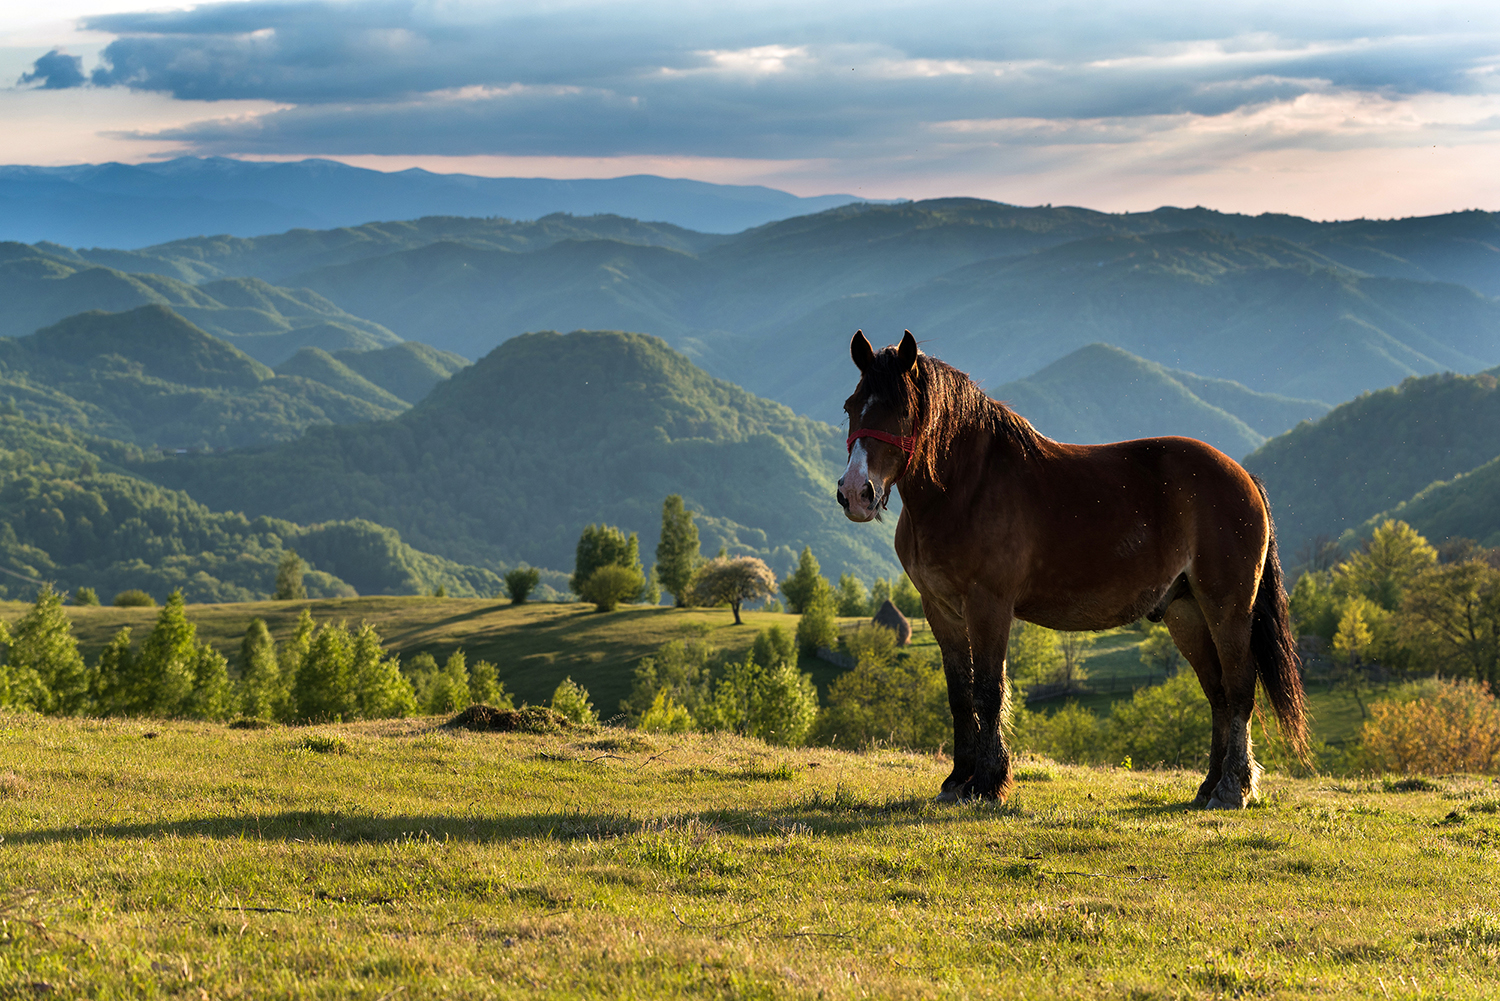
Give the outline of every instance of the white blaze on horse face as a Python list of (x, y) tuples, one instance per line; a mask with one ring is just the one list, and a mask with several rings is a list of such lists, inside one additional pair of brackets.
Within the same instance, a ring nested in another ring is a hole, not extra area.
[(849, 460), (842, 478), (840, 489), (848, 503), (849, 516), (866, 520), (874, 514), (873, 509), (867, 506), (864, 498), (863, 487), (870, 478), (868, 459), (863, 439), (858, 439), (854, 443), (849, 455)]

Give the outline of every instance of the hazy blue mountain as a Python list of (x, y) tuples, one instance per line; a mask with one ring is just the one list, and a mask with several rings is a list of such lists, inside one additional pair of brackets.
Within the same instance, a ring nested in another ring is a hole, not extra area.
[(1405, 521), (1430, 540), (1437, 542), (1456, 537), (1472, 539), (1486, 547), (1500, 547), (1500, 456), (1451, 479), (1434, 482), (1406, 501), (1368, 519), (1353, 532), (1356, 538), (1366, 538), (1387, 519), (1397, 519)]
[(393, 420), (354, 427), (313, 427), (298, 441), (251, 453), (195, 456), (180, 462), (154, 464), (143, 472), (210, 505), (309, 523), (359, 517), (394, 527), (415, 547), (468, 563), (495, 566), (523, 561), (550, 567), (571, 567), (578, 536), (586, 524), (604, 522), (639, 533), (648, 562), (657, 540), (662, 499), (677, 492), (698, 512), (704, 551), (761, 554), (780, 573), (790, 569), (803, 545), (811, 545), (827, 573), (852, 570), (865, 579), (894, 572), (893, 519), (865, 526), (848, 523), (834, 499), (834, 481), (845, 462), (843, 432), (707, 375), (656, 337), (608, 332), (542, 333), (514, 338), (440, 384), (419, 404)]
[[(1474, 471), (1500, 455), (1500, 390), (1494, 372), (1463, 376), (1449, 374), (1404, 380), (1400, 385), (1365, 394), (1337, 407), (1316, 422), (1304, 423), (1267, 442), (1245, 459), (1245, 466), (1265, 479), (1281, 535), (1293, 547), (1319, 535), (1331, 538), (1412, 498), (1430, 485)], [(1450, 527), (1468, 519), (1459, 533), (1475, 537), (1500, 530), (1500, 492), (1485, 492), (1482, 485), (1493, 482), (1493, 472), (1455, 480), (1445, 498), (1431, 496), (1418, 506), (1434, 542), (1443, 540)], [(1483, 519), (1467, 514), (1444, 522), (1437, 512), (1460, 494), (1477, 502), (1489, 512)], [(1481, 533), (1484, 524), (1495, 526)]]
[(237, 344), (253, 357), (274, 365), (309, 345), (329, 350), (364, 350), (390, 345), (401, 340), (385, 328), (350, 314), (310, 290), (277, 287), (257, 278), (233, 277), (198, 285), (152, 273), (129, 273), (85, 262), (68, 260), (23, 244), (0, 244), (0, 298), (7, 306), (0, 314), (0, 337), (20, 337), (72, 315), (93, 310), (117, 312), (151, 304), (167, 307), (209, 333)]
[(354, 396), (309, 375), (275, 372), (226, 341), (210, 335), (163, 305), (151, 305), (115, 313), (97, 311), (71, 316), (24, 338), (0, 338), (0, 398), (29, 419), (52, 422), (140, 445), (168, 448), (235, 447), (295, 439), (310, 425), (389, 419), (408, 405), (331, 359), (320, 376), (331, 377), (342, 368), (345, 390), (357, 383), (363, 387)]
[(1042, 432), (1061, 441), (1096, 443), (1151, 436), (1178, 435), (1200, 438), (1238, 459), (1265, 441), (1268, 433), (1281, 433), (1304, 419), (1317, 418), (1329, 410), (1326, 404), (1253, 392), (1237, 383), (1170, 370), (1109, 345), (1096, 344), (1083, 347), (1031, 376), (993, 388), (990, 395), (1007, 402)]
[(341, 360), (318, 348), (301, 348), (292, 358), (275, 367), (277, 376), (296, 376), (320, 383), (344, 394), (396, 413), (403, 410), (409, 405), (405, 401), (360, 375)]
[(415, 404), (427, 396), (435, 386), (469, 364), (463, 357), (414, 341), (404, 341), (387, 348), (360, 352), (340, 350), (335, 357), (346, 366), (376, 385), (408, 403)]
[(262, 163), (219, 158), (180, 158), (161, 162), (130, 165), (115, 163), (54, 167), (0, 166), (0, 239), (131, 248), (209, 233), (253, 236), (291, 228), (352, 226), (380, 219), (405, 219), (429, 215), (498, 216), (530, 220), (561, 211), (581, 215), (607, 213), (670, 223), (707, 232), (725, 233), (858, 200), (846, 194), (803, 198), (762, 186), (722, 185), (644, 175), (596, 180), (560, 180), (436, 174), (418, 169), (387, 173), (316, 159), (290, 163)]

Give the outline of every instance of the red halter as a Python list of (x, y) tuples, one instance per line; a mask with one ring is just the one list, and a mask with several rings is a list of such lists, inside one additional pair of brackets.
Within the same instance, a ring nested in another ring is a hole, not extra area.
[(849, 436), (846, 443), (848, 452), (852, 453), (852, 447), (856, 440), (862, 438), (872, 438), (899, 447), (909, 459), (914, 450), (916, 441), (915, 436), (899, 436), (873, 429), (859, 429)]

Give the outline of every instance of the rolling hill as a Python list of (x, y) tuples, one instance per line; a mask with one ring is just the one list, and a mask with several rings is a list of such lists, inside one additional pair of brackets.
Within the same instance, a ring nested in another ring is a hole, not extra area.
[(1209, 442), (1235, 458), (1247, 454), (1272, 435), (1328, 412), (1327, 404), (1257, 393), (1231, 381), (1210, 379), (1164, 368), (1109, 345), (1096, 344), (1083, 347), (1027, 378), (994, 387), (991, 395), (1008, 403), (1044, 433), (1059, 440), (1092, 443), (1166, 435), (1185, 435)]
[[(1480, 476), (1479, 469), (1500, 455), (1500, 394), (1495, 371), (1469, 376), (1448, 374), (1404, 380), (1400, 385), (1363, 395), (1337, 407), (1316, 422), (1305, 423), (1265, 443), (1244, 461), (1247, 468), (1265, 479), (1281, 535), (1290, 548), (1318, 535), (1335, 538), (1370, 518), (1394, 512), (1403, 502), (1409, 502), (1401, 516), (1438, 542), (1451, 533), (1483, 539), (1500, 530), (1500, 492), (1487, 492), (1482, 487), (1493, 480), (1493, 470)], [(1449, 479), (1452, 484), (1431, 486)]]
[(865, 579), (897, 570), (891, 543), (894, 518), (877, 525), (853, 526), (833, 500), (833, 482), (846, 457), (841, 433), (704, 373), (657, 338), (634, 334), (580, 331), (572, 334), (538, 333), (513, 339), (436, 387), (421, 403), (393, 420), (360, 426), (311, 428), (300, 440), (253, 453), (197, 456), (143, 467), (142, 473), (212, 506), (310, 523), (359, 517), (396, 528), (411, 545), (467, 563), (495, 566), (523, 561), (550, 567), (569, 567), (583, 526), (602, 521), (639, 533), (648, 563), (656, 543), (663, 497), (678, 492), (699, 515), (703, 551), (760, 554), (779, 572), (789, 570), (802, 546), (810, 544), (827, 572), (854, 571)]

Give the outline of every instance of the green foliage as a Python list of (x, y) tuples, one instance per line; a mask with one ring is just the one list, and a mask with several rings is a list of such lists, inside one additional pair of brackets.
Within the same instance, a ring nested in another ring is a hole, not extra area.
[(638, 567), (633, 568), (610, 562), (595, 569), (577, 590), (581, 597), (595, 604), (597, 612), (613, 612), (620, 602), (636, 597), (645, 585), (645, 580)]
[(1500, 568), (1478, 558), (1430, 568), (1411, 581), (1405, 593), (1400, 626), (1400, 639), (1423, 669), (1475, 678), (1500, 689)]
[(820, 648), (834, 648), (838, 641), (838, 627), (835, 615), (836, 609), (832, 587), (820, 576), (806, 600), (806, 605), (799, 620), (796, 633), (798, 647), (803, 653), (811, 654)]
[[(621, 566), (636, 573), (641, 578), (632, 594), (644, 587), (644, 575), (639, 558), (639, 543), (634, 532), (628, 536), (615, 526), (591, 524), (585, 528), (578, 541), (575, 556), (575, 570), (570, 582), (571, 589), (582, 597), (587, 583), (600, 568), (607, 566)], [(622, 600), (626, 595), (621, 594), (617, 600)]]
[(937, 750), (952, 739), (952, 717), (948, 706), (946, 680), (940, 664), (932, 655), (915, 652), (898, 654), (889, 630), (869, 625), (849, 637), (849, 648), (856, 658), (855, 668), (835, 678), (828, 689), (828, 704), (818, 716), (812, 741), (848, 748), (861, 748), (877, 742), (918, 750)]
[(1140, 661), (1154, 671), (1159, 670), (1166, 677), (1175, 674), (1184, 661), (1166, 625), (1158, 622), (1146, 624), (1145, 636), (1140, 645)]
[(924, 618), (924, 613), (920, 595), (909, 578), (903, 572), (893, 583), (890, 599), (903, 614), (910, 619)]
[(1102, 760), (1110, 753), (1105, 728), (1091, 710), (1070, 701), (1059, 710), (1050, 714), (1018, 708), (1013, 711), (1011, 725), (1017, 749), (1044, 756), (1066, 763), (1092, 763)]
[(576, 725), (589, 726), (597, 725), (598, 718), (586, 689), (572, 681), (571, 677), (566, 677), (557, 687), (550, 700), (550, 708), (566, 717)]
[(797, 651), (794, 637), (779, 625), (773, 625), (758, 632), (750, 652), (750, 659), (763, 668), (769, 668), (781, 663), (797, 663)]
[(498, 709), (514, 709), (514, 697), (505, 690), (504, 684), (499, 680), (497, 666), (487, 660), (479, 660), (468, 667), (468, 684), (472, 702)]
[(83, 607), (96, 607), (100, 605), (100, 601), (94, 588), (88, 587), (79, 587), (74, 591), (73, 598), (73, 604)]
[(311, 648), (315, 626), (310, 610), (305, 606), (300, 612), (297, 624), (292, 636), (278, 648), (277, 653), (280, 676), (289, 693), (288, 700), (287, 719), (297, 719), (298, 709), (295, 699), (291, 694), (300, 672)]
[(690, 591), (692, 604), (709, 607), (727, 604), (731, 607), (736, 625), (741, 624), (740, 608), (743, 603), (767, 599), (775, 594), (776, 580), (774, 573), (762, 560), (754, 557), (717, 557), (701, 566), (694, 577)]
[(1437, 551), (1406, 523), (1390, 520), (1378, 527), (1362, 549), (1354, 553), (1334, 570), (1334, 588), (1341, 594), (1362, 596), (1386, 611), (1393, 611), (1400, 607), (1407, 587), (1424, 571), (1437, 563)]
[(685, 607), (687, 594), (701, 558), (698, 529), (694, 521), (694, 512), (687, 510), (680, 494), (667, 495), (663, 504), (661, 533), (656, 549), (657, 571), (662, 587), (674, 597), (676, 607)]
[(194, 684), (181, 709), (181, 714), (191, 718), (221, 721), (236, 715), (240, 710), (240, 701), (230, 683), (226, 658), (206, 643), (196, 648), (193, 668)]
[(864, 586), (857, 577), (849, 573), (845, 573), (840, 576), (836, 592), (836, 606), (837, 614), (842, 617), (867, 617), (874, 613)]
[(1212, 732), (1212, 723), (1210, 707), (1194, 674), (1184, 670), (1162, 684), (1139, 689), (1130, 701), (1117, 703), (1108, 722), (1108, 733), (1112, 755), (1116, 760), (1127, 756), (1138, 766), (1164, 765), (1168, 767), (1197, 768), (1206, 763)]
[(253, 618), (247, 628), (241, 644), (238, 662), (239, 679), (242, 691), (242, 712), (248, 717), (267, 720), (283, 719), (289, 716), (290, 691), (281, 674), (274, 640), (262, 618)]
[(1340, 599), (1333, 586), (1333, 576), (1331, 571), (1308, 571), (1299, 577), (1289, 596), (1289, 607), (1294, 629), (1298, 635), (1317, 635), (1326, 641), (1331, 642), (1338, 625)]
[[(380, 638), (371, 625), (363, 624), (354, 636), (352, 671), (356, 693), (356, 710), (359, 716), (368, 719), (404, 717), (417, 712), (417, 703), (413, 687), (400, 671), (399, 657), (384, 655)], [(487, 679), (492, 692), (500, 686), (494, 680), (494, 666), (481, 662), (475, 667), (489, 667)]]
[(673, 734), (689, 732), (694, 728), (694, 717), (688, 708), (678, 704), (664, 691), (658, 691), (650, 705), (640, 718), (638, 728), (647, 732)]
[(295, 722), (303, 723), (336, 721), (355, 718), (357, 708), (352, 639), (344, 625), (329, 623), (312, 634), (307, 651), (300, 664), (291, 687)]
[(279, 601), (290, 600), (305, 600), (307, 596), (304, 580), (306, 565), (294, 550), (288, 549), (284, 553), (277, 567), (275, 589), (272, 598)]
[(729, 662), (715, 682), (712, 697), (702, 708), (698, 716), (700, 727), (710, 730), (721, 729), (787, 746), (797, 746), (804, 743), (818, 714), (817, 691), (810, 674), (798, 672), (794, 661), (782, 661), (767, 668), (748, 658), (742, 662)]
[(128, 686), (132, 714), (170, 717), (181, 715), (188, 705), (197, 681), (198, 651), (195, 628), (186, 618), (183, 598), (180, 591), (173, 591), (163, 607), (152, 630), (147, 636), (134, 660), (131, 682)]
[(1056, 631), (1018, 619), (1013, 621), (1008, 641), (1007, 656), (1008, 675), (1012, 682), (1023, 687), (1054, 683), (1058, 681), (1065, 665), (1064, 655)]
[(62, 596), (49, 585), (43, 585), (31, 610), (9, 630), (4, 664), (0, 669), (7, 677), (0, 685), (0, 704), (52, 714), (69, 715), (81, 713), (88, 708), (89, 678), (68, 617), (62, 609)]
[(877, 577), (872, 583), (870, 593), (870, 614), (874, 614), (888, 600), (892, 600), (893, 596), (891, 582), (884, 578)]
[(819, 588), (820, 580), (823, 586), (827, 586), (827, 582), (821, 577), (819, 564), (810, 547), (804, 547), (795, 570), (781, 583), (781, 591), (786, 600), (787, 609), (794, 614), (803, 613)]
[(132, 687), (138, 678), (134, 667), (130, 627), (120, 628), (101, 652), (95, 668), (90, 677), (90, 698), (95, 711), (101, 716), (128, 715), (136, 704)]
[(642, 658), (634, 669), (632, 690), (620, 707), (637, 725), (656, 704), (664, 699), (690, 714), (696, 714), (707, 699), (710, 675), (717, 660), (717, 651), (703, 640), (682, 639), (667, 642), (654, 655)]
[(112, 603), (116, 607), (156, 607), (157, 603), (151, 595), (139, 589), (127, 589), (116, 594)]
[(540, 574), (535, 568), (527, 567), (518, 567), (506, 573), (504, 577), (506, 591), (513, 604), (518, 605), (524, 604), (540, 582)]

